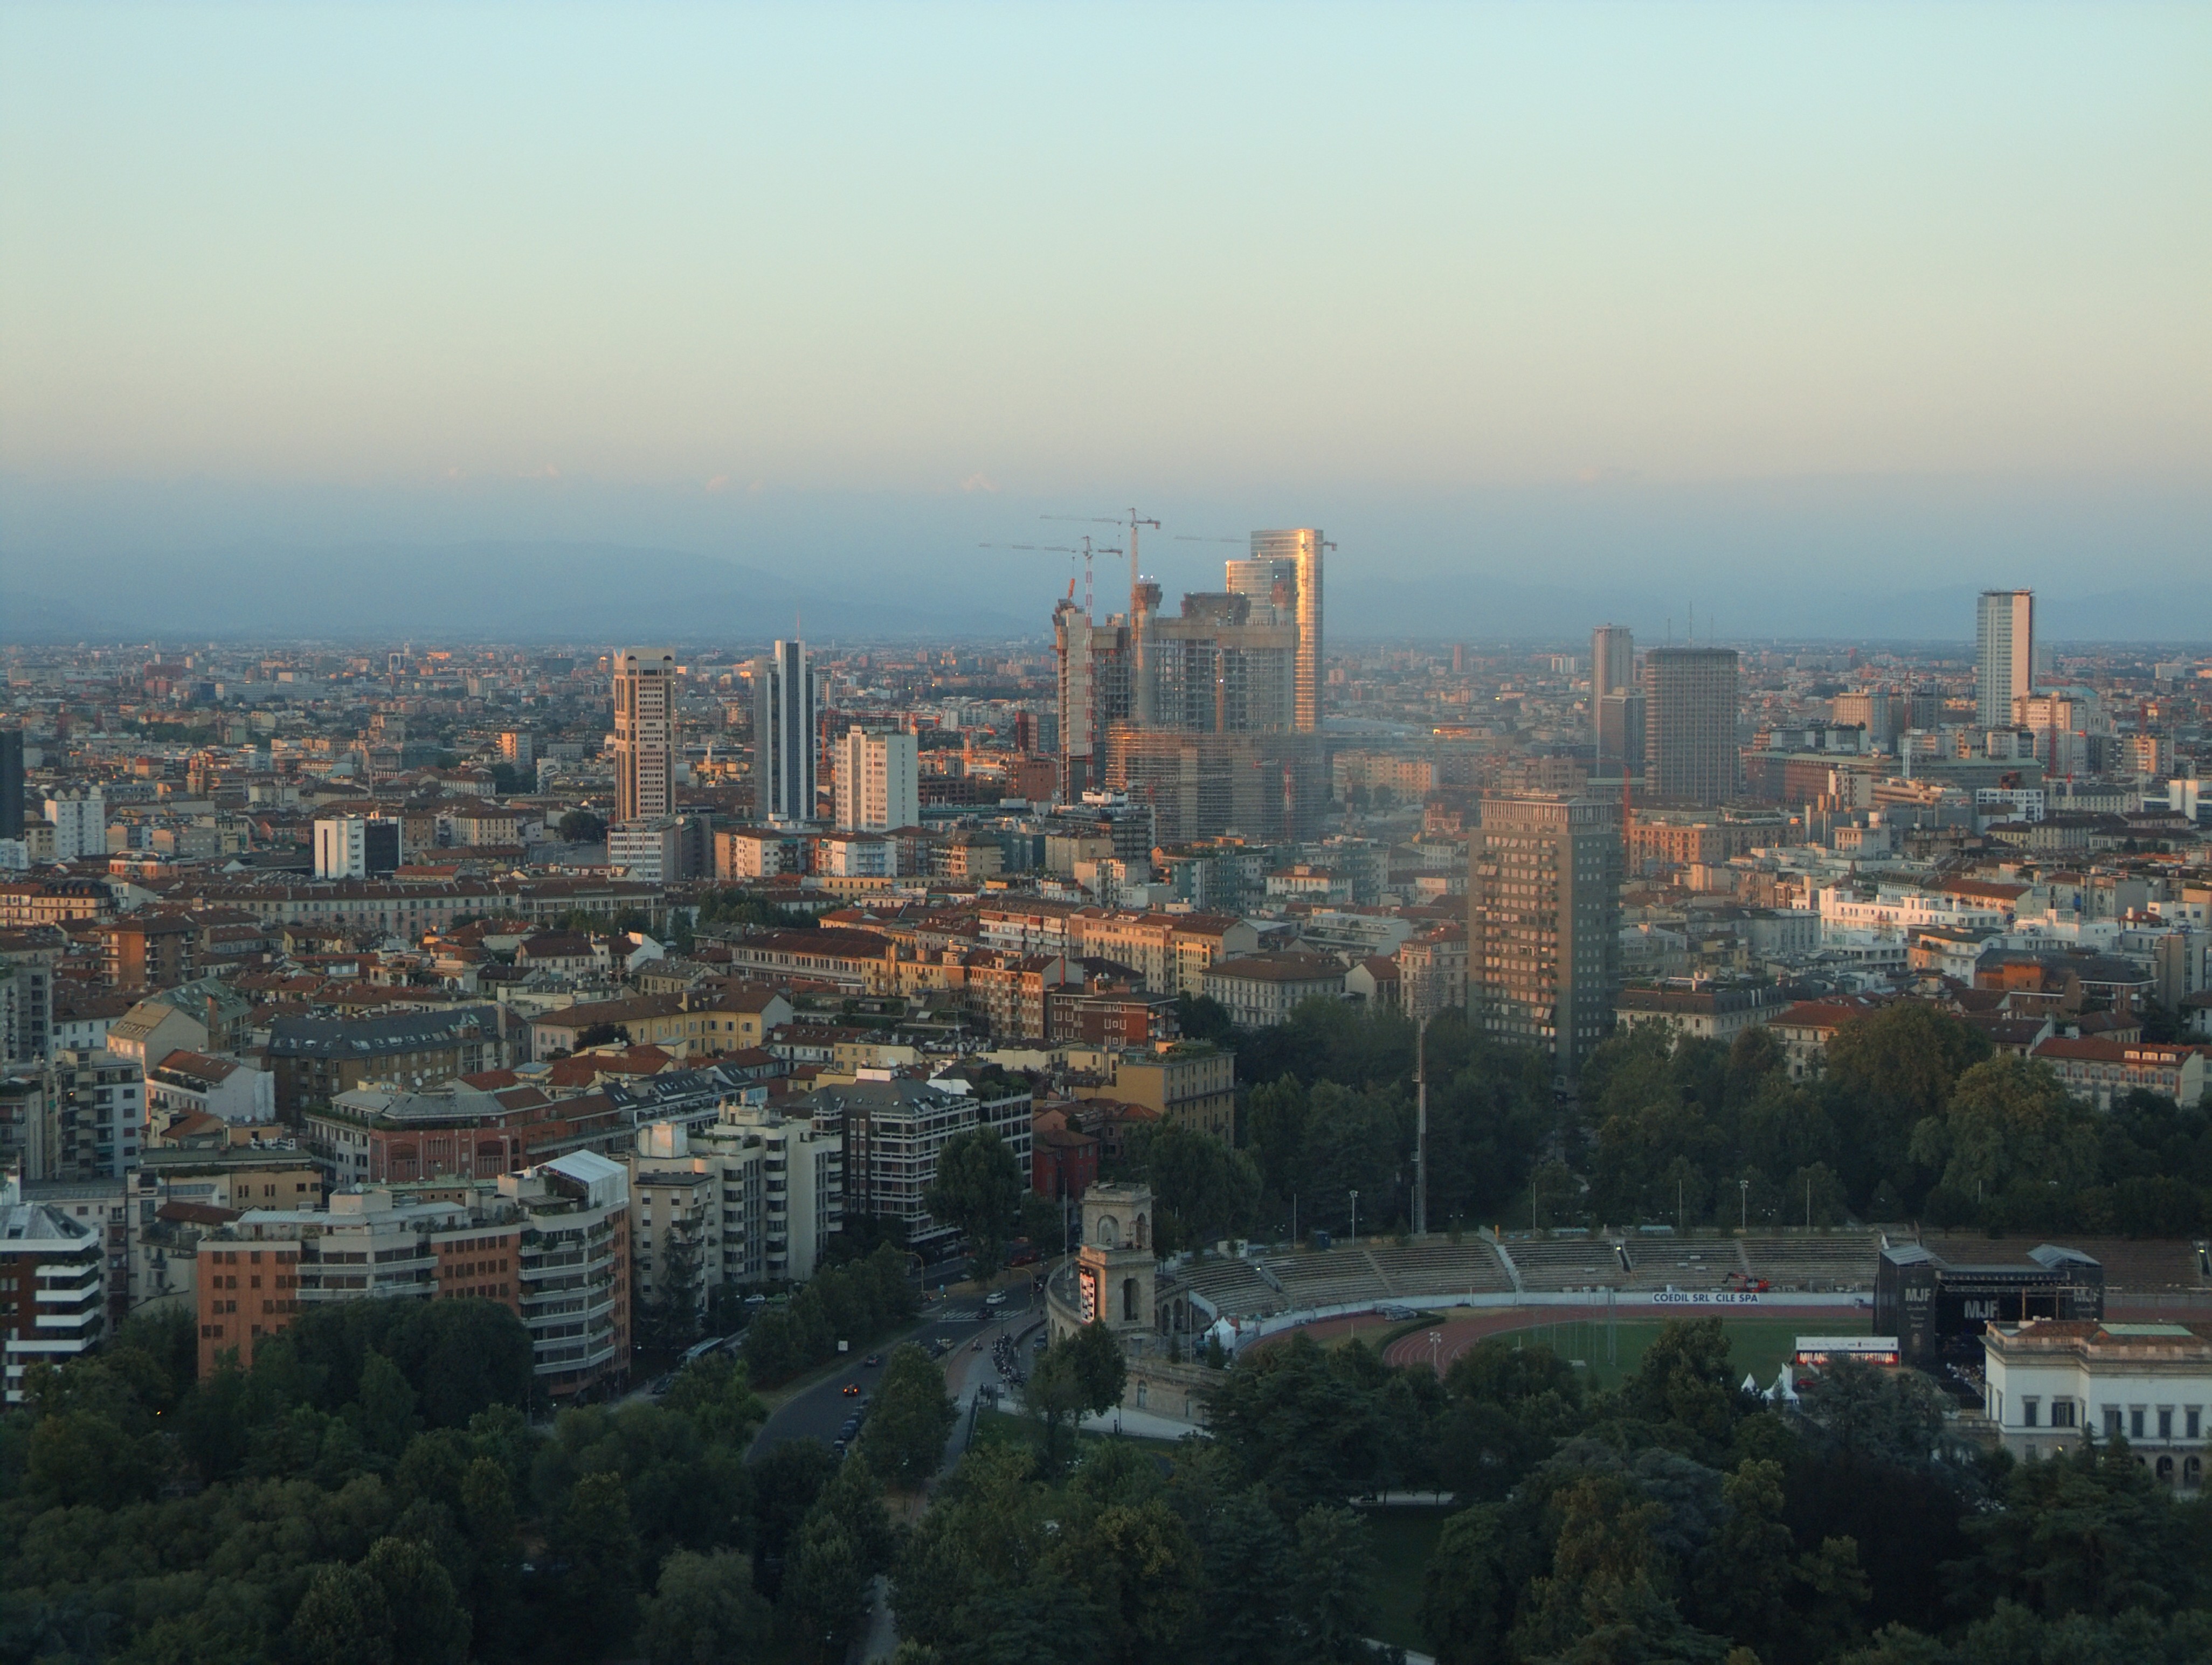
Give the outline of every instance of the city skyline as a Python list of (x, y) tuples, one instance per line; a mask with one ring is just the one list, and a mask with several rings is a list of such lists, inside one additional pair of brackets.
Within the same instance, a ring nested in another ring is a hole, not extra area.
[[(1400, 635), (1447, 609), (1459, 634), (1554, 633), (1595, 591), (1647, 641), (1694, 604), (1727, 634), (1911, 634), (1929, 590), (2025, 585), (2086, 615), (2083, 639), (2212, 639), (2212, 602), (2165, 595), (2200, 565), (2212, 506), (2212, 327), (2202, 306), (2212, 20), (2199, 9), (1571, 8), (1194, 12), (1157, 52), (1154, 12), (563, 10), (520, 39), (507, 13), (453, 8), (437, 53), (414, 51), (415, 14), (343, 9), (143, 10), (118, 31), (70, 9), (12, 8), (0, 25), (0, 185), (19, 216), (0, 275), (0, 601), (27, 637), (130, 635), (137, 620), (266, 596), (265, 568), (486, 546), (507, 564), (603, 545), (641, 574), (665, 553), (777, 575), (831, 607), (862, 593), (935, 628), (1054, 577), (974, 547), (1133, 499), (1182, 533), (1318, 524), (1339, 539), (1337, 631)], [(1814, 602), (1809, 578), (1855, 572), (1851, 596)], [(1056, 120), (1086, 89), (1120, 121)]]

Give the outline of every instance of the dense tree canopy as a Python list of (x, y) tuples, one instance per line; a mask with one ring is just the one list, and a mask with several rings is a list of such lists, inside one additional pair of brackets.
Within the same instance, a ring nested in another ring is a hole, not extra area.
[(892, 1541), (871, 1473), (808, 1443), (785, 1448), (751, 1474), (744, 1456), (763, 1413), (739, 1365), (723, 1359), (686, 1368), (661, 1402), (563, 1410), (544, 1427), (530, 1423), (527, 1342), (514, 1380), (504, 1309), (470, 1314), (463, 1303), (367, 1302), (309, 1313), (286, 1337), (262, 1345), (249, 1373), (226, 1367), (198, 1382), (190, 1319), (133, 1320), (100, 1353), (30, 1374), (28, 1403), (0, 1417), (0, 1657), (79, 1665), (102, 1661), (230, 1662), (599, 1662), (645, 1651), (656, 1660), (788, 1659), (850, 1607), (851, 1591), (888, 1565)]

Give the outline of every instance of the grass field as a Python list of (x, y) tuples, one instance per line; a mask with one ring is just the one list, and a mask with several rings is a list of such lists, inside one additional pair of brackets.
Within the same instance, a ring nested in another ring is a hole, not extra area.
[[(1612, 1388), (1634, 1371), (1644, 1352), (1662, 1332), (1664, 1319), (1623, 1319), (1609, 1328), (1603, 1319), (1574, 1319), (1508, 1332), (1511, 1336), (1551, 1346), (1561, 1357), (1584, 1361), (1590, 1386), (1600, 1389)], [(1722, 1320), (1730, 1344), (1732, 1380), (1739, 1383), (1747, 1372), (1763, 1387), (1771, 1385), (1793, 1349), (1797, 1335), (1821, 1331), (1823, 1320), (1736, 1317), (1723, 1314)]]
[(1379, 1509), (1364, 1511), (1377, 1570), (1376, 1589), (1379, 1607), (1378, 1639), (1416, 1651), (1429, 1651), (1429, 1646), (1416, 1618), (1422, 1593), (1423, 1574), (1445, 1519), (1453, 1512), (1448, 1506)]

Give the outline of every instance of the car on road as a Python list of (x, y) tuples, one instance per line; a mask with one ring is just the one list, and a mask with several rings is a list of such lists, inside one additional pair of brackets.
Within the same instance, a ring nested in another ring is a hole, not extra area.
[(858, 1397), (861, 1390), (857, 1383), (848, 1382), (843, 1385), (841, 1390), (842, 1396), (848, 1397)]
[(878, 1354), (872, 1353), (866, 1355), (861, 1361), (862, 1368), (875, 1368), (880, 1366), (881, 1359)]
[(988, 1306), (995, 1307), (1003, 1305), (1007, 1300), (1007, 1293), (1003, 1289), (994, 1289), (985, 1297), (985, 1304)]

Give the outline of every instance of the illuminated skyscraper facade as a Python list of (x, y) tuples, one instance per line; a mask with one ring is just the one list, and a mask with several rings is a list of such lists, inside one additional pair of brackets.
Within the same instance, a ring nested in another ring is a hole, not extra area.
[(2014, 720), (2014, 700), (2033, 693), (2034, 666), (2033, 591), (2024, 590), (1983, 591), (1978, 599), (1977, 626), (1977, 721), (1984, 730), (2009, 727)]
[(1323, 663), (1323, 553), (1327, 544), (1319, 529), (1300, 529), (1254, 531), (1250, 536), (1250, 560), (1231, 564), (1231, 590), (1240, 590), (1236, 568), (1267, 567), (1271, 596), (1286, 566), (1294, 586), (1291, 600), (1297, 633), (1292, 724), (1297, 732), (1317, 734), (1322, 730), (1325, 674)]
[(673, 813), (676, 664), (672, 652), (631, 649), (616, 656), (613, 684), (616, 766), (616, 820), (622, 822), (662, 817)]

